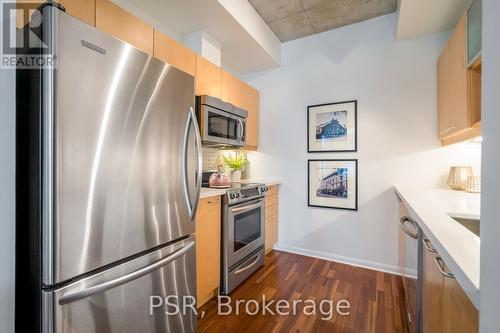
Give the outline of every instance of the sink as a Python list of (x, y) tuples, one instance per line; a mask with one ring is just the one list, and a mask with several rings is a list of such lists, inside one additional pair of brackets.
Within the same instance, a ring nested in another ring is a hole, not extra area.
[(458, 217), (451, 215), (449, 215), (452, 219), (466, 228), (477, 236), (480, 237), (480, 221), (479, 219), (469, 218)]

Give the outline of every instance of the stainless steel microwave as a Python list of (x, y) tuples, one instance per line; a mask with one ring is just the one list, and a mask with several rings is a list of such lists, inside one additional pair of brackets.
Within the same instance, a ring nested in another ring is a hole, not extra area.
[(244, 147), (246, 144), (246, 125), (248, 112), (231, 104), (211, 96), (204, 95), (196, 97), (197, 113), (200, 129), (202, 142), (204, 146), (221, 147)]

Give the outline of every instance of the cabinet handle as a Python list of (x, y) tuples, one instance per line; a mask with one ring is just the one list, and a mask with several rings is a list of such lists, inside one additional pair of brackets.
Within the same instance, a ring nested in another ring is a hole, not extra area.
[(455, 276), (450, 272), (446, 272), (444, 268), (445, 266), (445, 264), (442, 258), (440, 257), (434, 257), (434, 260), (441, 274), (446, 277), (455, 279)]
[(217, 203), (221, 201), (219, 200), (211, 200), (207, 201), (207, 203), (212, 204), (213, 203)]
[(457, 127), (456, 126), (452, 126), (452, 127), (447, 128), (440, 132), (439, 134), (442, 135), (450, 132), (456, 130)]
[(430, 239), (423, 239), (423, 244), (424, 242), (425, 247), (428, 251), (433, 253), (437, 253), (436, 249), (432, 246), (430, 241), (428, 240)]
[[(400, 228), (409, 236), (414, 239), (417, 239), (418, 237), (418, 229), (419, 227), (417, 223), (407, 216), (403, 216), (400, 220)], [(407, 222), (410, 223), (415, 229), (416, 230), (411, 230), (405, 223)]]

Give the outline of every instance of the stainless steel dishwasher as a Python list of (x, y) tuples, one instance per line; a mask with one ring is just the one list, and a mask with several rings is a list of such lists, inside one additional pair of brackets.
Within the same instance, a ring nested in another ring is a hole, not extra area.
[(400, 197), (397, 195), (399, 202), (400, 217), (399, 224), (400, 229), (399, 238), (399, 262), (405, 297), (405, 308), (407, 324), (409, 333), (418, 333), (422, 332), (422, 308), (421, 310), (422, 291), (422, 232), (419, 226), (409, 215), (408, 211)]

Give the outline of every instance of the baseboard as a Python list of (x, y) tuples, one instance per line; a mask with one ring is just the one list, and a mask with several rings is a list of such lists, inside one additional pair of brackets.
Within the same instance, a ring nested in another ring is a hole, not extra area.
[(366, 260), (352, 258), (333, 254), (325, 252), (302, 248), (279, 243), (276, 243), (273, 248), (277, 250), (301, 255), (317, 258), (350, 265), (374, 270), (397, 275), (401, 275), (399, 266), (390, 265)]

